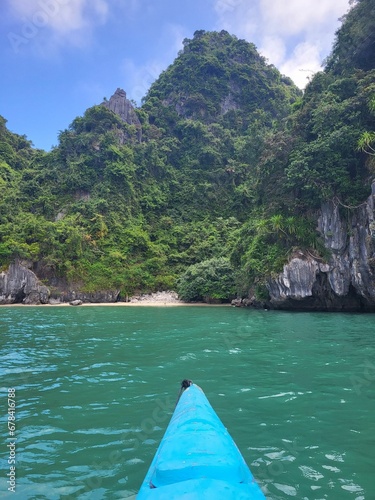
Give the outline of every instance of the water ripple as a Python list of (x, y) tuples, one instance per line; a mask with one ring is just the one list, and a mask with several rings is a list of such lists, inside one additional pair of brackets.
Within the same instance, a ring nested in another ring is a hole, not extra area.
[[(374, 433), (374, 380), (366, 378), (368, 368), (374, 364), (373, 328), (374, 315), (296, 314), (243, 310), (231, 308), (115, 308), (93, 307), (86, 308), (0, 308), (1, 336), (1, 364), (0, 383), (4, 390), (15, 385), (17, 392), (17, 450), (20, 467), (16, 500), (31, 498), (55, 500), (66, 494), (81, 500), (133, 497), (142, 481), (170, 418), (182, 378), (191, 378), (200, 385), (233, 437), (269, 499), (297, 498), (303, 500), (339, 498), (359, 500), (372, 499), (375, 463), (371, 446)], [(7, 466), (6, 461), (2, 460), (1, 488)], [(4, 427), (0, 436), (7, 438)]]

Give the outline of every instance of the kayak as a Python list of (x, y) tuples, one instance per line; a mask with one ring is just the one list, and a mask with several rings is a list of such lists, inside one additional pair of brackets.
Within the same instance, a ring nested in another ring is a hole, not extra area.
[(214, 410), (200, 387), (185, 379), (182, 383), (181, 394), (170, 422), (158, 448), (136, 498), (140, 500), (236, 500), (243, 499), (264, 500), (265, 496), (260, 489), (238, 448)]

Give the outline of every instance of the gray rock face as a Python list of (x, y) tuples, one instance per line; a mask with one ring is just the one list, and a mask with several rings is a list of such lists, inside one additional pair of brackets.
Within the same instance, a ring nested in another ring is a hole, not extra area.
[(348, 219), (344, 222), (338, 206), (331, 202), (322, 205), (318, 222), (318, 228), (324, 240), (325, 247), (330, 251), (331, 255), (327, 263), (323, 263), (309, 255), (302, 254), (295, 256), (285, 265), (282, 273), (274, 279), (269, 280), (267, 286), (270, 296), (270, 307), (281, 309), (342, 310), (358, 311), (362, 310), (375, 311), (375, 182), (372, 186), (372, 194), (363, 205), (351, 211)]
[(79, 286), (76, 287), (68, 284), (64, 279), (48, 279), (51, 290), (46, 286), (40, 282), (35, 273), (29, 269), (22, 263), (16, 261), (11, 264), (7, 270), (0, 273), (0, 305), (11, 304), (57, 304), (73, 302), (76, 303), (112, 303), (117, 301), (119, 296), (119, 291), (114, 290), (100, 291), (91, 293), (79, 291)]
[(74, 300), (68, 303), (73, 306), (78, 306), (82, 305), (83, 301), (82, 303), (82, 300), (80, 300), (76, 299), (78, 300)]
[(270, 294), (273, 305), (281, 304), (290, 299), (299, 301), (307, 297), (312, 296), (313, 287), (316, 280), (316, 275), (319, 268), (318, 263), (311, 259), (306, 259), (298, 257), (294, 257), (288, 264), (284, 266), (283, 272), (275, 279), (269, 282), (267, 287)]
[(54, 304), (69, 303), (75, 305), (79, 302), (82, 303), (113, 303), (118, 301), (120, 292), (115, 290), (105, 290), (94, 292), (84, 292), (79, 290), (79, 286), (70, 285), (63, 280), (59, 282), (59, 280), (50, 280), (53, 284), (53, 288), (51, 293), (50, 302)]
[(239, 109), (239, 105), (237, 104), (233, 95), (232, 94), (228, 94), (224, 99), (221, 104), (221, 115), (223, 115), (229, 111), (231, 110), (235, 110)]
[(40, 282), (35, 274), (29, 269), (20, 263), (16, 261), (9, 266), (8, 270), (4, 271), (0, 273), (0, 304), (12, 304), (16, 303), (31, 304), (44, 304), (48, 303), (50, 293), (48, 288)]
[(133, 106), (126, 96), (126, 92), (122, 89), (118, 88), (108, 101), (104, 101), (102, 104), (103, 106), (117, 114), (122, 120), (129, 124), (140, 128), (141, 124), (135, 111)]

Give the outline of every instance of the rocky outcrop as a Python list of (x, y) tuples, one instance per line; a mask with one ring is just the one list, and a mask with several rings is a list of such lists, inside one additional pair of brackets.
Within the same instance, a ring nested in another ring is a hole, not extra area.
[[(10, 264), (9, 268), (0, 273), (0, 305), (13, 304), (42, 304), (83, 303), (112, 303), (119, 300), (119, 291), (115, 290), (109, 290), (93, 292), (88, 292), (80, 291), (79, 285), (68, 284), (63, 278), (50, 277), (44, 276), (48, 282), (48, 287), (41, 282), (33, 271), (27, 267), (31, 263), (16, 261)], [(41, 271), (40, 275), (44, 275)]]
[(18, 303), (29, 304), (44, 304), (48, 303), (50, 293), (48, 288), (40, 282), (35, 274), (23, 264), (18, 261), (11, 263), (7, 270), (0, 273), (0, 304), (14, 304)]
[(221, 116), (232, 110), (236, 110), (240, 109), (240, 107), (236, 101), (235, 96), (231, 93), (229, 93), (223, 100), (220, 105), (221, 112)]
[(82, 303), (82, 300), (80, 300), (76, 299), (78, 300), (74, 300), (68, 303), (73, 306), (78, 306), (82, 305), (83, 301)]
[(318, 222), (318, 229), (323, 237), (325, 246), (330, 253), (327, 263), (309, 254), (300, 253), (295, 255), (284, 267), (283, 271), (274, 279), (269, 280), (267, 287), (270, 297), (268, 304), (271, 308), (282, 309), (325, 310), (338, 311), (375, 311), (375, 182), (372, 186), (372, 193), (365, 203), (353, 210), (342, 209), (338, 203), (328, 202), (322, 205)]
[(52, 283), (50, 301), (51, 304), (71, 303), (113, 303), (119, 301), (119, 296), (120, 294), (118, 290), (105, 290), (94, 292), (89, 292), (81, 291), (78, 285), (68, 284), (63, 280), (51, 280)]
[(141, 124), (132, 104), (126, 97), (126, 92), (122, 89), (118, 88), (108, 101), (105, 101), (100, 104), (110, 110), (116, 114), (125, 122), (136, 127), (138, 135), (138, 140), (141, 140)]

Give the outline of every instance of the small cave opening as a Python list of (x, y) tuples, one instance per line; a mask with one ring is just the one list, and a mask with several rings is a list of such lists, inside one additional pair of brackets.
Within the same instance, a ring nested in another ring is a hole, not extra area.
[(19, 304), (23, 303), (24, 299), (25, 299), (26, 295), (24, 291), (24, 287), (22, 287), (22, 288), (18, 290), (14, 298), (14, 299), (13, 303), (18, 304)]

